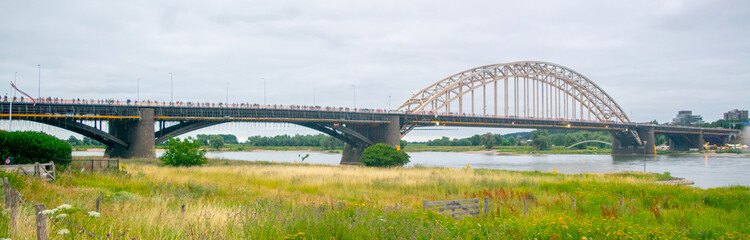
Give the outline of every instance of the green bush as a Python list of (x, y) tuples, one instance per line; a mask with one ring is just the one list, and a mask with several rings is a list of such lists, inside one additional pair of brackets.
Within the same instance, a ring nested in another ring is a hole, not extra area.
[(208, 162), (205, 156), (206, 150), (198, 150), (202, 144), (198, 139), (187, 138), (182, 141), (170, 137), (167, 144), (166, 152), (160, 158), (163, 164), (173, 166), (191, 166), (202, 165)]
[(410, 162), (409, 155), (402, 151), (398, 151), (397, 149), (386, 144), (379, 143), (365, 149), (362, 154), (361, 161), (366, 166), (381, 167), (385, 167), (402, 166)]
[(45, 163), (53, 161), (57, 164), (61, 164), (65, 165), (70, 163), (72, 148), (68, 143), (53, 136), (44, 133), (27, 131), (25, 132), (10, 132), (0, 131), (0, 156), (3, 160), (8, 157), (14, 157), (14, 164), (27, 164), (36, 162)]

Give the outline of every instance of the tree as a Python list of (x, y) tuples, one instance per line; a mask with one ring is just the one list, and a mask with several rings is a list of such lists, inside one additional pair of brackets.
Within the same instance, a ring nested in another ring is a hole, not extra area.
[(81, 140), (77, 139), (76, 137), (71, 135), (66, 141), (67, 142), (72, 146), (77, 146), (81, 145)]
[(508, 141), (500, 134), (494, 134), (495, 142), (498, 145), (503, 145), (507, 146), (508, 145)]
[(489, 133), (483, 134), (480, 138), (480, 144), (482, 145), (488, 150), (493, 148), (496, 142), (495, 143), (496, 140), (493, 134), (488, 132)]
[(533, 130), (531, 134), (530, 139), (535, 150), (549, 150), (550, 148), (551, 142), (548, 131), (546, 130)]
[(222, 137), (225, 144), (238, 144), (238, 141), (235, 135), (229, 134), (220, 134), (218, 135)]
[(14, 163), (19, 164), (27, 164), (36, 162), (43, 163), (51, 161), (56, 163), (65, 165), (70, 163), (72, 148), (70, 144), (53, 136), (44, 133), (27, 131), (23, 132), (10, 132), (0, 131), (0, 156), (3, 160), (7, 157), (11, 157), (15, 158)]
[(400, 145), (400, 149), (404, 150), (403, 149), (408, 145), (408, 142), (404, 140), (400, 140), (400, 144), (398, 145)]
[(364, 150), (360, 159), (365, 166), (384, 167), (402, 166), (408, 163), (410, 156), (404, 152), (400, 151), (395, 148), (383, 143), (379, 143), (369, 147)]
[(511, 146), (517, 146), (518, 144), (518, 139), (514, 137), (510, 137), (506, 140), (508, 141), (508, 145)]
[(196, 137), (199, 142), (204, 146), (208, 146), (209, 144), (209, 135), (203, 134), (198, 134)]
[(207, 162), (205, 155), (206, 151), (198, 149), (202, 146), (201, 141), (189, 137), (181, 141), (177, 139), (170, 137), (167, 144), (167, 151), (159, 158), (163, 164), (173, 166), (193, 166), (202, 165)]
[(214, 148), (218, 150), (222, 147), (223, 147), (225, 143), (223, 137), (218, 135), (210, 135), (209, 140), (209, 145)]

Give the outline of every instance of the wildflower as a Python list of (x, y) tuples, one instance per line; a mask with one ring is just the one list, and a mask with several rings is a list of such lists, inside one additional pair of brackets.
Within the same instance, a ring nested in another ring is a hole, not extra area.
[(56, 208), (56, 209), (60, 210), (65, 209), (70, 209), (72, 206), (68, 204), (61, 204), (61, 205)]
[(58, 235), (63, 235), (68, 234), (71, 232), (67, 229), (61, 229), (58, 233)]
[(64, 218), (68, 216), (69, 215), (62, 213), (64, 214), (60, 214), (56, 216), (54, 217), (56, 218)]
[(98, 217), (100, 217), (100, 213), (95, 211), (89, 211), (88, 214), (89, 216), (97, 218)]
[(53, 210), (47, 209), (42, 211), (38, 214), (46, 215), (50, 215), (54, 214), (55, 211)]

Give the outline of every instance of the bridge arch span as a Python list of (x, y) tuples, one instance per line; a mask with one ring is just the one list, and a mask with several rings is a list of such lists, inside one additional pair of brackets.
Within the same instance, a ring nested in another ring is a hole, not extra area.
[[(584, 120), (592, 120), (592, 116), (596, 121), (626, 123), (630, 122), (629, 118), (617, 103), (601, 88), (585, 76), (569, 68), (552, 63), (536, 61), (524, 61), (501, 64), (488, 65), (470, 69), (457, 73), (434, 83), (418, 92), (399, 106), (398, 110), (406, 111), (412, 113), (452, 113), (451, 107), (458, 105), (458, 114), (465, 114), (463, 99), (467, 97), (471, 100), (471, 109), (470, 114), (475, 114), (475, 91), (480, 90), (482, 115), (487, 115), (487, 107), (493, 107), (495, 116), (549, 119)], [(487, 94), (487, 85), (491, 85), (495, 88)], [(488, 96), (494, 97), (488, 105), (487, 100)], [(498, 83), (501, 83), (502, 92), (498, 90)], [(499, 114), (498, 109), (502, 106), (503, 114)]]

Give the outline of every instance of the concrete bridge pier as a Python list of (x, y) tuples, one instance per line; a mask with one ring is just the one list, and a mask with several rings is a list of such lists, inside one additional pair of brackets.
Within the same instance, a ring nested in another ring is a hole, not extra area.
[(113, 158), (155, 158), (154, 148), (155, 144), (154, 123), (154, 109), (150, 108), (140, 108), (140, 120), (113, 120), (109, 121), (109, 133), (129, 144), (127, 147), (119, 146), (118, 145), (108, 146), (105, 152), (105, 156)]
[(705, 141), (703, 133), (697, 134), (667, 134), (669, 140), (670, 150), (677, 151), (690, 151), (691, 149), (700, 151), (705, 149), (704, 148)]
[[(397, 115), (391, 115), (389, 118), (389, 123), (385, 124), (371, 125), (352, 125), (347, 127), (361, 134), (369, 139), (372, 143), (384, 143), (395, 147), (400, 144), (401, 137), (400, 128), (400, 117)], [(343, 150), (340, 164), (345, 165), (357, 165), (361, 164), (360, 158), (365, 148), (371, 146), (371, 144), (363, 142), (359, 144), (353, 145), (346, 143)]]
[[(612, 136), (612, 147), (611, 154), (616, 156), (621, 155), (655, 155), (655, 135), (653, 126), (640, 126), (625, 132), (618, 131), (614, 132), (611, 132)], [(632, 130), (637, 134), (633, 134)]]

